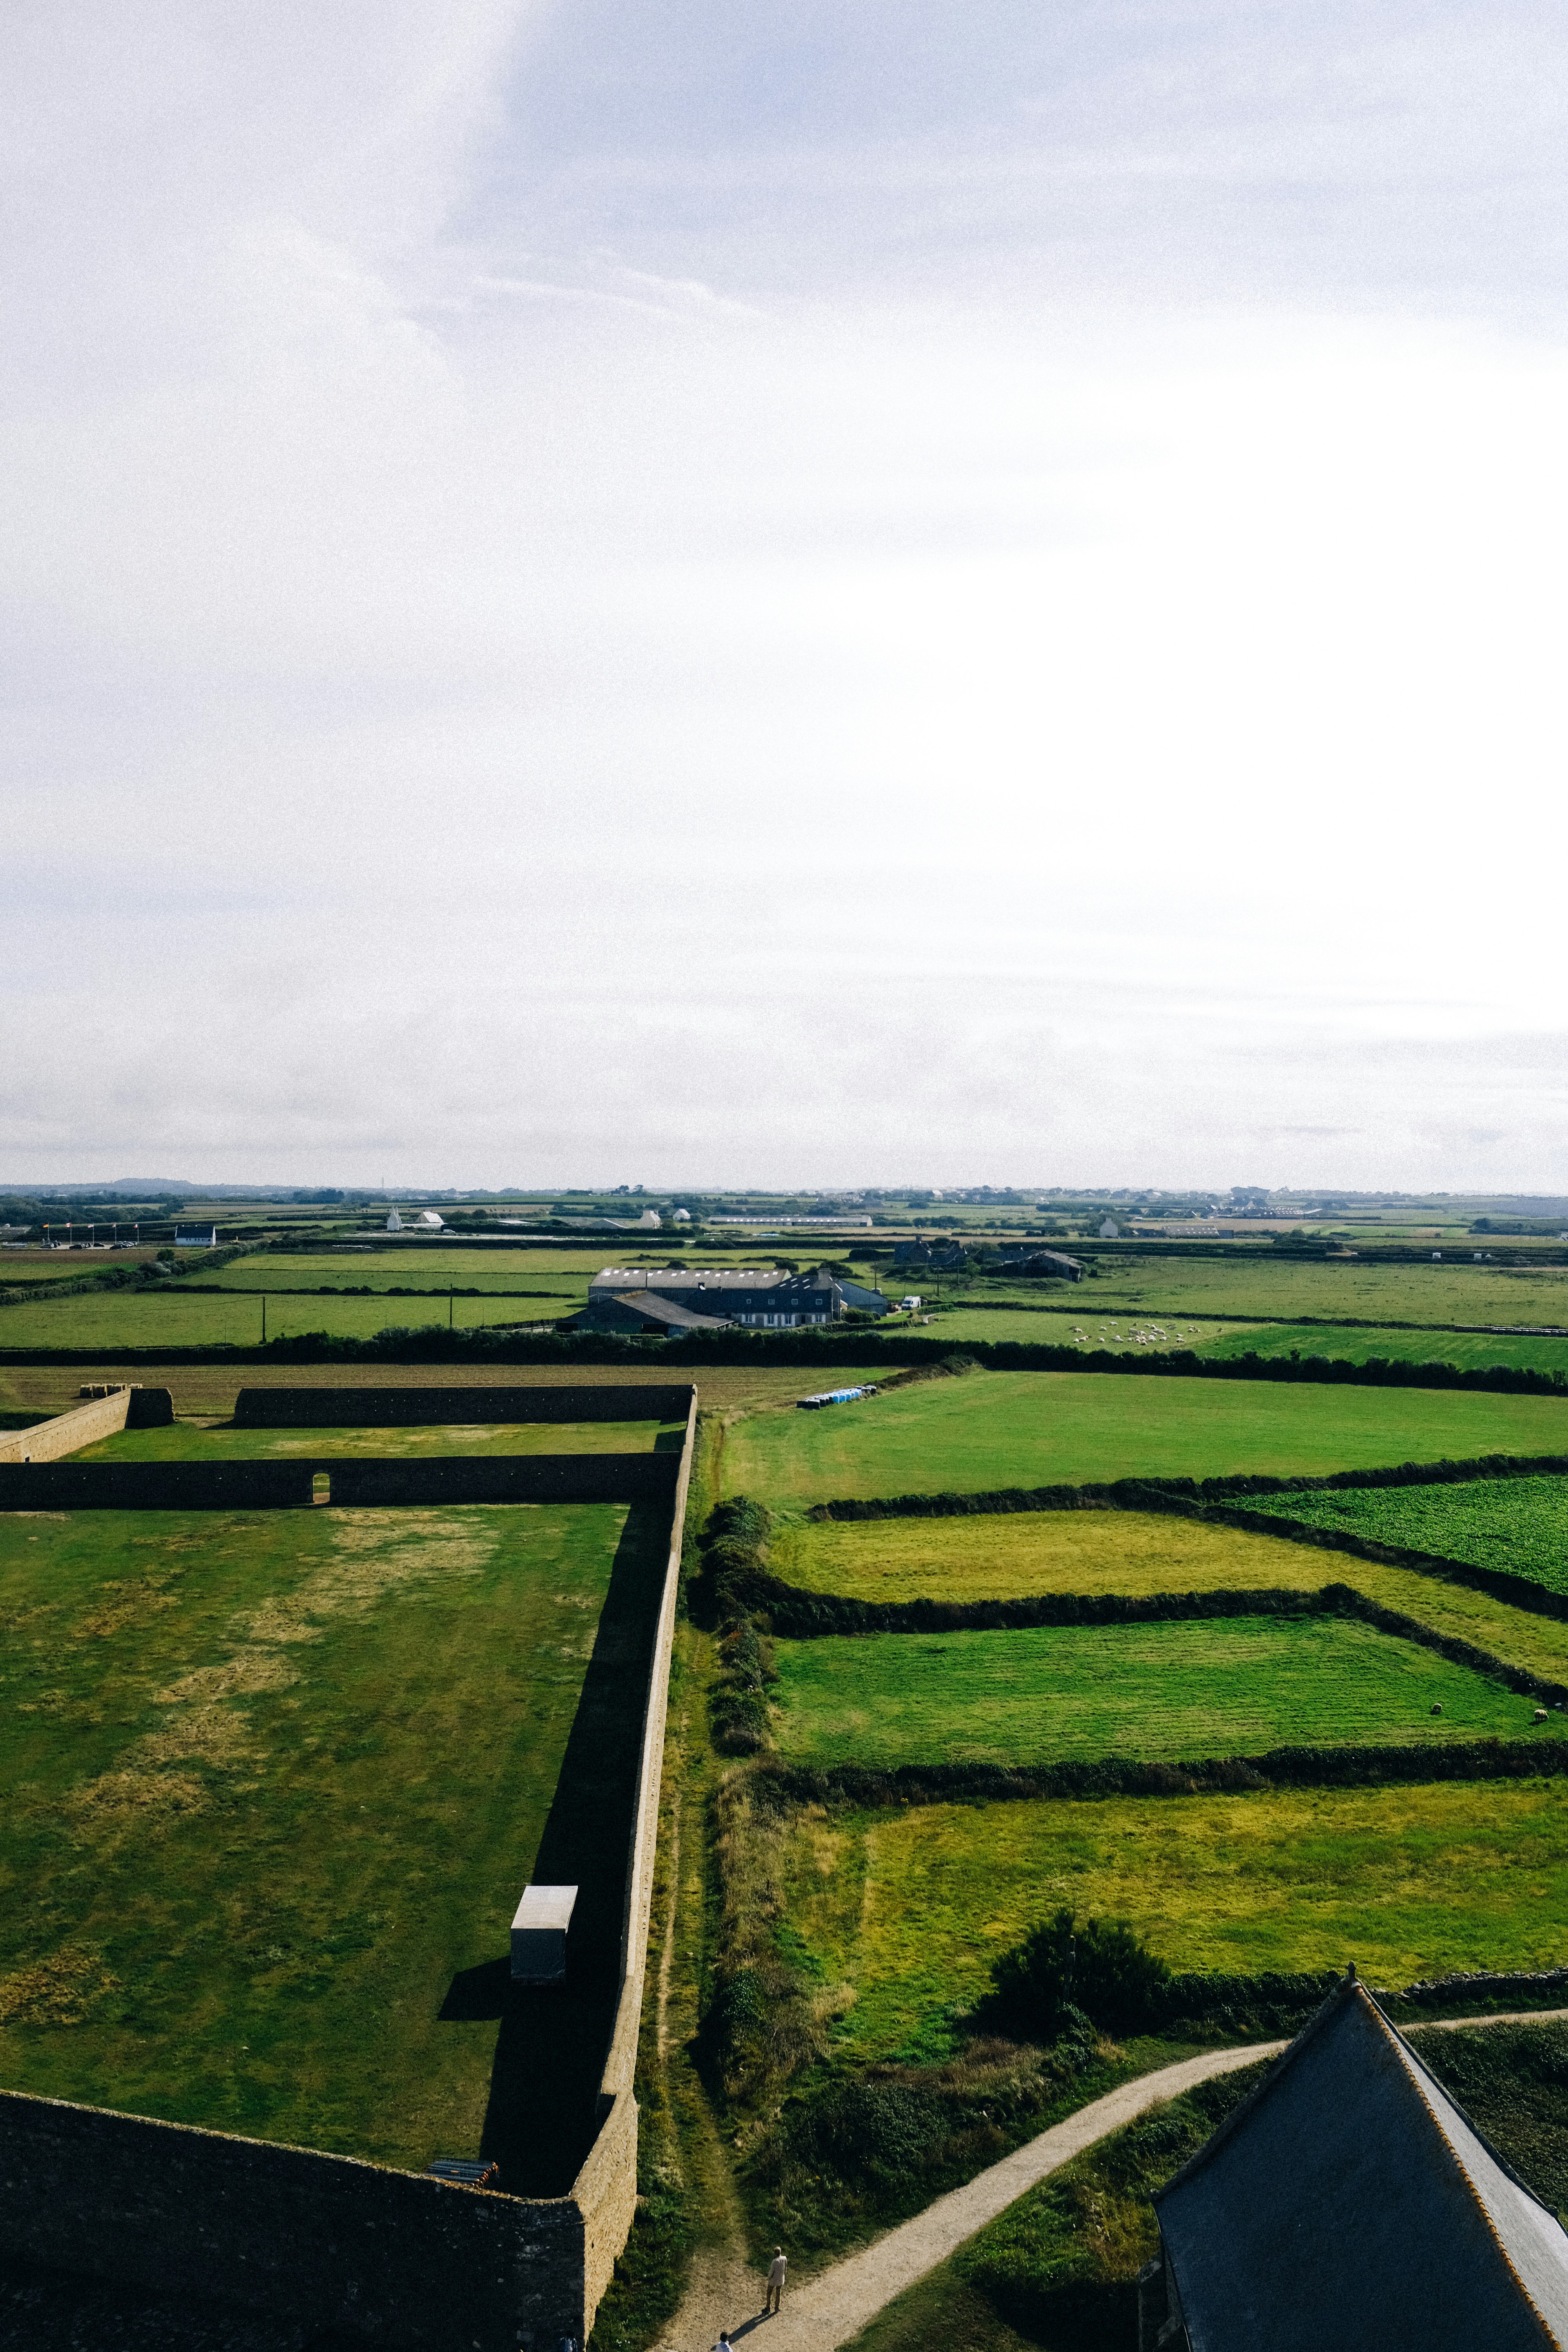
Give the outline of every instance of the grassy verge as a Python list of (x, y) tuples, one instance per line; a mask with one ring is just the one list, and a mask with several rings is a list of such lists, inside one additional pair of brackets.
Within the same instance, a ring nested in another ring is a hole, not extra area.
[[(578, 1813), (598, 1825), (582, 1849), (584, 1984), (595, 1985), (605, 1909), (611, 1965), (618, 1944), (626, 1739), (635, 1746), (640, 1633), (663, 1556), (658, 1516), (610, 1506), (311, 1513), (11, 1515), (0, 1520), (0, 1587), (5, 1620), (0, 1770), (9, 1795), (0, 1841), (0, 2077), (17, 2088), (421, 2168), (430, 2157), (510, 2144), (491, 2090), (499, 2018), (513, 2063), (526, 2056), (506, 2013), (506, 1929), (519, 1890)], [(595, 2087), (573, 2079), (557, 2086), (564, 2137), (579, 2129), (573, 2101)], [(574, 2150), (552, 2137), (539, 2160), (570, 2179)], [(615, 1613), (613, 1654), (595, 1642), (602, 1612)], [(558, 2036), (597, 2029), (560, 2012)]]
[(830, 1497), (984, 1489), (1133, 1476), (1298, 1475), (1442, 1457), (1472, 1458), (1488, 1453), (1543, 1454), (1568, 1447), (1568, 1401), (1402, 1391), (1291, 1387), (1086, 1374), (989, 1373), (912, 1385), (859, 1403), (814, 1413), (763, 1412), (740, 1421), (728, 1436), (725, 1486), (779, 1508), (796, 1509)]

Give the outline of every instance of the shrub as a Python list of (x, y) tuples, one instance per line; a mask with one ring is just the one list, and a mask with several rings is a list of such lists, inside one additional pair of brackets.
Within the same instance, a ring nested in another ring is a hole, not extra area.
[(1162, 2015), (1172, 1971), (1125, 1923), (1090, 1918), (1079, 1924), (1070, 1909), (1063, 1908), (1030, 1931), (1022, 1945), (999, 1958), (992, 1972), (996, 2000), (1035, 2033), (1052, 2042), (1075, 2031), (1084, 2016), (1112, 2034), (1143, 2031)]

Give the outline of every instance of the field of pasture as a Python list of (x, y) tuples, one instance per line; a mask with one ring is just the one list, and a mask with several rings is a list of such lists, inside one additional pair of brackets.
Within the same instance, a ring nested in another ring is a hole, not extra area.
[[(8, 1349), (148, 1349), (259, 1345), (263, 1332), (260, 1292), (193, 1293), (172, 1282), (152, 1290), (87, 1292), (58, 1299), (29, 1299), (0, 1309), (0, 1346)], [(572, 1309), (573, 1301), (516, 1300), (499, 1296), (448, 1299), (446, 1295), (422, 1298), (324, 1297), (308, 1291), (268, 1293), (265, 1333), (268, 1340), (314, 1332), (366, 1339), (392, 1325), (469, 1328), (479, 1325), (545, 1323)]]
[(820, 1766), (987, 1762), (1014, 1765), (1111, 1756), (1185, 1760), (1256, 1754), (1279, 1746), (1425, 1745), (1454, 1739), (1535, 1737), (1534, 1703), (1415, 1643), (1335, 1617), (1258, 1617), (1195, 1622), (823, 1638), (776, 1643), (777, 1746), (789, 1760)]
[(1058, 1907), (1128, 1920), (1172, 1966), (1184, 1970), (1247, 1973), (1340, 1969), (1352, 1958), (1369, 1982), (1396, 1986), (1449, 1971), (1561, 1966), (1568, 1901), (1568, 1779), (1190, 1797), (944, 1805), (839, 1814), (803, 1813), (792, 1822), (785, 1882), (790, 1935), (814, 1982), (840, 1989), (835, 2047), (844, 2061), (942, 2059), (952, 2048), (954, 2017), (983, 1996), (994, 1960)]
[[(1219, 1525), (1146, 1513), (1097, 1510), (995, 1515), (969, 1518), (786, 1523), (774, 1535), (772, 1570), (803, 1588), (872, 1601), (904, 1602), (923, 1597), (965, 1602), (1061, 1592), (1134, 1594), (1273, 1589), (1314, 1591), (1334, 1582), (1348, 1584), (1374, 1602), (1550, 1680), (1568, 1682), (1568, 1626), (1469, 1588), (1405, 1569)], [(1415, 1492), (1469, 1492), (1465, 1487)]]
[[(8, 1796), (0, 1834), (0, 2084), (423, 2169), (432, 2154), (496, 2152), (513, 2183), (559, 2194), (586, 2143), (615, 1974), (639, 1675), (665, 1552), (659, 1514), (614, 1506), (0, 1516), (0, 1773)], [(507, 2006), (507, 1928), (529, 1876), (582, 1881), (583, 1995), (552, 2010), (549, 2051)], [(533, 2066), (553, 2125), (521, 2149), (489, 2106), (500, 2024), (502, 2080)]]
[(1309, 1524), (1525, 1578), (1556, 1593), (1568, 1594), (1568, 1477), (1530, 1476), (1377, 1490), (1352, 1490), (1259, 1499), (1259, 1508)]
[(1218, 1382), (1094, 1374), (980, 1373), (921, 1383), (858, 1403), (816, 1412), (765, 1412), (740, 1421), (726, 1435), (724, 1488), (789, 1510), (833, 1498), (1101, 1481), (1135, 1475), (1205, 1477), (1250, 1472), (1291, 1475), (1499, 1453), (1538, 1454), (1568, 1451), (1568, 1400), (1443, 1392)]
[(979, 1342), (1077, 1347), (1081, 1352), (1101, 1349), (1123, 1352), (1189, 1350), (1202, 1357), (1234, 1359), (1251, 1351), (1262, 1357), (1318, 1356), (1357, 1363), (1374, 1358), (1418, 1363), (1436, 1362), (1479, 1370), (1498, 1366), (1568, 1372), (1568, 1338), (1339, 1326), (1238, 1322), (1197, 1322), (1177, 1316), (1098, 1316), (1087, 1318), (1058, 1311), (1035, 1312), (1021, 1306), (1015, 1308), (959, 1307), (941, 1313), (930, 1328), (932, 1335), (966, 1346)]
[(1229, 1317), (1313, 1318), (1332, 1323), (1344, 1316), (1373, 1323), (1537, 1324), (1568, 1326), (1568, 1266), (1503, 1267), (1446, 1251), (1442, 1262), (1390, 1265), (1355, 1258), (1300, 1260), (1281, 1252), (1278, 1260), (1254, 1257), (1104, 1259), (1097, 1278), (1073, 1287), (1074, 1307), (1169, 1316), (1189, 1307)]
[(390, 1427), (332, 1425), (289, 1429), (237, 1428), (226, 1423), (207, 1428), (185, 1422), (116, 1434), (75, 1453), (73, 1462), (271, 1460), (447, 1455), (511, 1455), (563, 1453), (635, 1453), (652, 1450), (680, 1451), (686, 1424), (640, 1420), (617, 1423), (525, 1423)]

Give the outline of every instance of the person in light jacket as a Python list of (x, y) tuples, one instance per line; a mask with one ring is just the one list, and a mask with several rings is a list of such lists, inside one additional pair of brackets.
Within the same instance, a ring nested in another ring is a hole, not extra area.
[(782, 2296), (787, 2274), (787, 2261), (782, 2247), (775, 2247), (775, 2254), (768, 2273), (766, 2297), (764, 2308), (765, 2314), (778, 2313), (782, 2308)]

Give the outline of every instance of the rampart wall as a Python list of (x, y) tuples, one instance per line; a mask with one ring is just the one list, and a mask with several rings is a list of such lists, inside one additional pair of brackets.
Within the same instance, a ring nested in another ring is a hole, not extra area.
[(124, 1429), (166, 1424), (174, 1419), (171, 1393), (167, 1389), (122, 1387), (59, 1415), (21, 1430), (0, 1433), (0, 1465), (51, 1463)]
[(237, 1427), (302, 1427), (343, 1425), (350, 1407), (354, 1426), (458, 1425), (499, 1423), (563, 1423), (648, 1419), (686, 1420), (695, 1390), (689, 1383), (668, 1386), (498, 1387), (361, 1389), (331, 1388), (241, 1388), (232, 1417)]
[(222, 1462), (34, 1462), (0, 1464), (0, 1510), (278, 1508), (309, 1507), (312, 1499), (312, 1466), (310, 1463)]
[(330, 1504), (363, 1507), (446, 1504), (669, 1502), (676, 1494), (682, 1457), (651, 1453), (510, 1456), (454, 1456), (424, 1460), (310, 1459), (279, 1462), (0, 1463), (0, 1511), (39, 1509), (139, 1509), (297, 1508), (312, 1505), (315, 1475), (327, 1474)]
[[(670, 1660), (697, 1402), (692, 1387), (679, 1391), (688, 1427), (681, 1454), (477, 1457), (435, 1463), (331, 1464), (335, 1499), (347, 1472), (507, 1472), (575, 1480), (585, 1500), (669, 1501), (670, 1536), (646, 1686), (623, 1910), (618, 2000), (598, 2091), (598, 2135), (567, 2197), (532, 2200), (462, 2189), (369, 2163), (15, 2093), (0, 2093), (0, 2250), (64, 2268), (242, 2305), (405, 2351), (552, 2352), (561, 2336), (584, 2341), (631, 2226), (637, 2202), (637, 2116), (633, 2084), (644, 1990)], [(0, 1480), (50, 1481), (63, 1473), (257, 1473), (295, 1480), (298, 1498), (309, 1503), (315, 1465), (34, 1465), (0, 1472)], [(620, 1391), (611, 1419), (664, 1410), (638, 1388)], [(503, 1499), (577, 1499), (575, 1493), (542, 1492)], [(407, 1484), (378, 1500), (423, 1500)], [(479, 1499), (449, 1482), (438, 1499)]]

